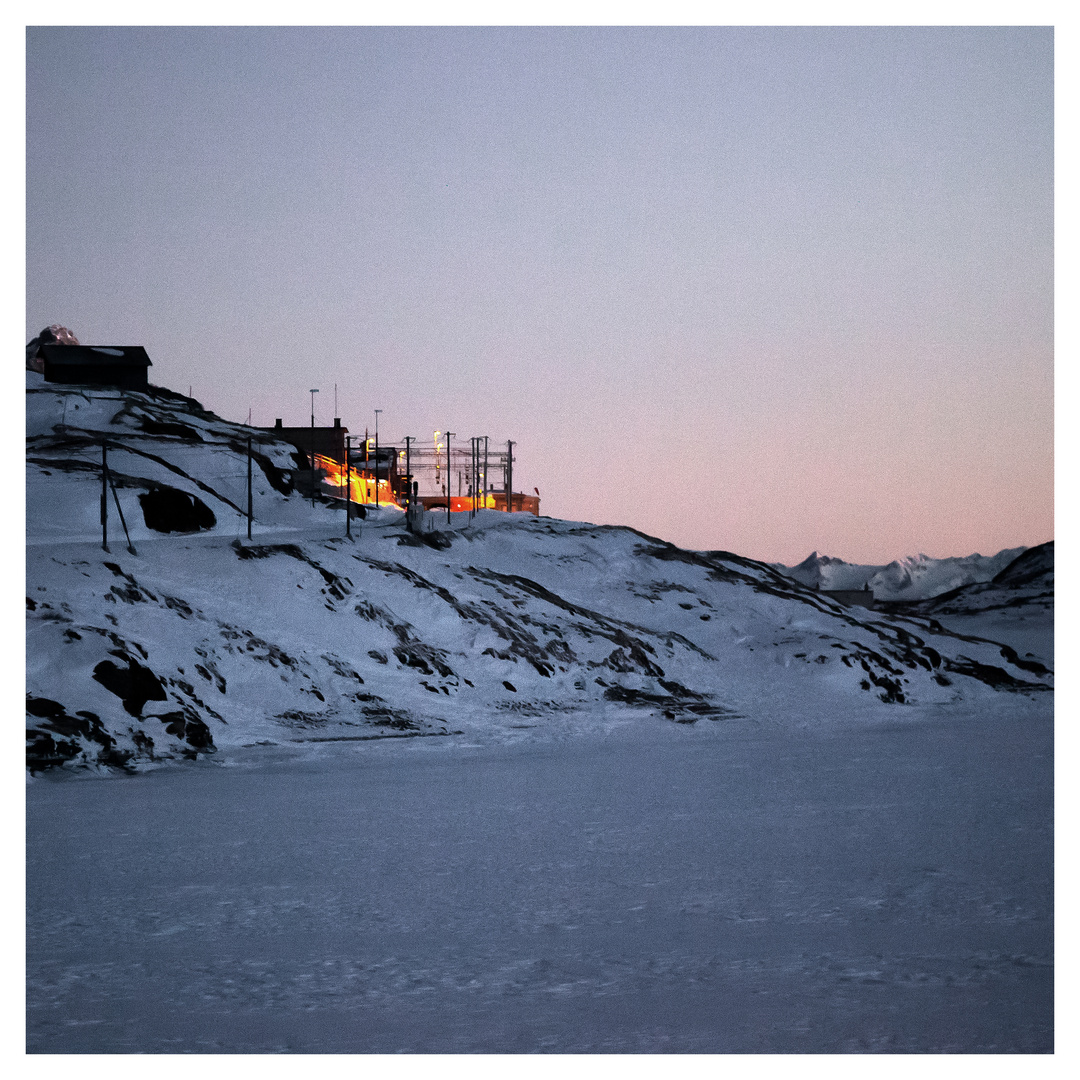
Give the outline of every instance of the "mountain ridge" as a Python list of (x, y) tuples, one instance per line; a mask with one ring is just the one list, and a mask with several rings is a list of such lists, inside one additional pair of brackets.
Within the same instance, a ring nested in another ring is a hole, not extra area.
[(770, 564), (788, 576), (806, 585), (827, 590), (872, 589), (877, 599), (893, 601), (924, 600), (966, 585), (989, 582), (1030, 548), (1018, 547), (1003, 550), (992, 556), (978, 554), (938, 559), (922, 554), (897, 559), (885, 564), (854, 564), (833, 556), (823, 556), (815, 551), (799, 564), (790, 567), (777, 563)]

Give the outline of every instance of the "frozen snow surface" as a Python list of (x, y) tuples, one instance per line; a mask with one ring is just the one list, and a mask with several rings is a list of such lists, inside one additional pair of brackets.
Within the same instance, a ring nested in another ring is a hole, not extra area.
[[(369, 513), (346, 539), (343, 505), (297, 494), (294, 450), (268, 433), (223, 421), (180, 395), (55, 387), (27, 373), (28, 1048), (33, 1052), (1004, 1051), (1051, 1050), (1052, 546), (1003, 554), (992, 573), (876, 611), (846, 608), (773, 566), (725, 552), (690, 552), (629, 529), (497, 513), (429, 515), (424, 536), (409, 535), (396, 508)], [(110, 552), (101, 550), (101, 440), (117, 490), (108, 494)], [(248, 438), (253, 439), (253, 536), (245, 523)]]
[(42, 777), (28, 787), (28, 1049), (32, 1052), (563, 1053), (1048, 1052), (1053, 1049), (1051, 722), (1047, 702), (1008, 698), (989, 709), (896, 708), (890, 721), (877, 710), (802, 728), (738, 720), (701, 726), (641, 724), (620, 732), (498, 745), (431, 739), (311, 746), (304, 757), (233, 758), (231, 768), (204, 764), (106, 780)]

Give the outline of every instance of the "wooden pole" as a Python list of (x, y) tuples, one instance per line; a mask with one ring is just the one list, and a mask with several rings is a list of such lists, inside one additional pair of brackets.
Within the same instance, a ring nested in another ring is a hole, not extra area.
[(415, 519), (415, 512), (413, 509), (413, 495), (411, 469), (411, 443), (413, 437), (405, 437), (406, 445), (406, 512), (407, 530), (412, 532), (410, 523)]
[(507, 477), (506, 506), (507, 512), (512, 512), (513, 476), (513, 458), (512, 449), (514, 442), (508, 440), (507, 465)]
[(109, 485), (112, 490), (112, 492), (116, 507), (127, 542), (128, 551), (133, 555), (137, 555), (137, 552), (131, 540), (130, 536), (119, 500), (115, 485), (112, 480), (110, 474), (109, 481)]
[(451, 519), (451, 497), (452, 493), (451, 476), (451, 438), (455, 433), (447, 431), (447, 461), (446, 480), (447, 502), (447, 523), (449, 526)]
[(379, 507), (379, 448), (378, 425), (378, 415), (383, 410), (375, 409), (375, 503), (377, 510)]
[(107, 532), (108, 502), (107, 503), (108, 485), (107, 444), (103, 439), (102, 446), (102, 483), (100, 509), (100, 514), (102, 529), (102, 549), (107, 553), (109, 552)]
[(316, 479), (315, 445), (314, 402), (314, 394), (320, 391), (312, 388), (309, 392), (311, 396), (311, 473), (312, 487), (311, 504), (313, 509), (315, 505)]
[(351, 436), (345, 436), (346, 448), (346, 536), (351, 539), (351, 464), (350, 459), (351, 445)]

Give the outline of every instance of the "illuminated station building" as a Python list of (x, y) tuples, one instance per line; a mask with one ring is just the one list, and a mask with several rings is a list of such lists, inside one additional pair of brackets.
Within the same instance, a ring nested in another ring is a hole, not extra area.
[[(496, 449), (485, 438), (455, 440), (436, 430), (431, 440), (410, 439), (408, 445), (395, 444), (375, 446), (375, 439), (364, 436), (351, 445), (346, 466), (347, 429), (337, 417), (332, 427), (283, 427), (280, 418), (270, 432), (297, 447), (299, 468), (295, 475), (298, 488), (310, 494), (310, 480), (305, 481), (305, 469), (310, 469), (313, 455), (320, 493), (345, 499), (347, 478), (352, 503), (405, 506), (408, 490), (407, 472), (416, 488), (417, 499), (427, 509), (446, 508), (448, 495), (452, 513), (483, 508), (505, 510), (512, 474), (508, 448)], [(539, 514), (539, 496), (513, 492), (511, 498), (511, 511)]]

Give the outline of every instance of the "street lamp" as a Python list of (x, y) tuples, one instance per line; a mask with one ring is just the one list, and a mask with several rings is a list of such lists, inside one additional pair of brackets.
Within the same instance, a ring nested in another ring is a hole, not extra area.
[(312, 482), (312, 509), (315, 505), (316, 477), (315, 450), (315, 426), (314, 403), (314, 395), (320, 391), (317, 389), (312, 389), (308, 392), (311, 394), (311, 460)]
[(378, 474), (379, 470), (379, 451), (378, 428), (378, 417), (382, 410), (380, 409), (375, 409), (375, 484), (376, 508), (379, 509), (379, 487), (378, 489), (379, 478)]

